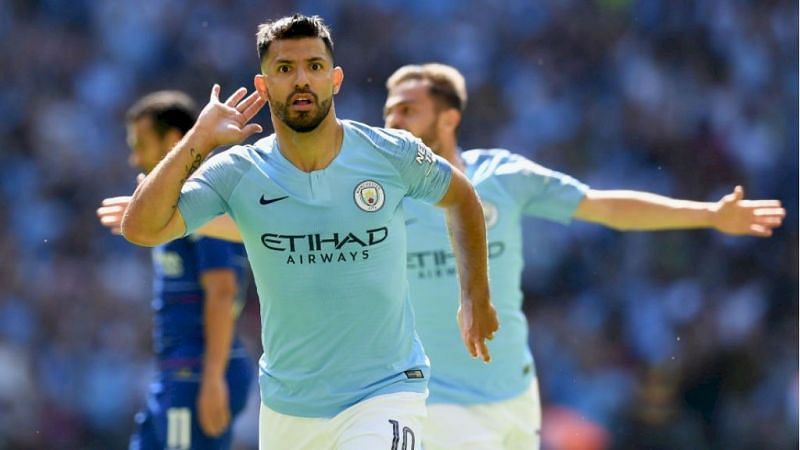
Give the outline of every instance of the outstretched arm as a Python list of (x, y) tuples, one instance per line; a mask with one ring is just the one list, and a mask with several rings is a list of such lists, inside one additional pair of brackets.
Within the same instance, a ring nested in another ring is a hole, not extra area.
[(725, 196), (717, 202), (700, 202), (675, 199), (641, 191), (613, 190), (606, 191), (589, 190), (574, 214), (575, 219), (602, 224), (621, 231), (645, 231), (677, 229), (712, 228), (729, 235), (748, 235), (762, 237), (771, 236), (773, 229), (780, 226), (785, 215), (785, 210), (779, 200), (744, 200), (744, 189), (738, 185), (732, 193)]
[[(132, 198), (131, 196), (118, 196), (104, 199), (96, 212), (101, 224), (109, 229), (114, 235), (120, 235), (122, 218)], [(207, 223), (193, 232), (195, 235), (206, 236), (233, 242), (242, 243), (242, 238), (235, 223), (231, 217), (226, 214), (217, 217)]]
[(473, 357), (481, 357), (486, 363), (492, 359), (485, 341), (492, 338), (499, 326), (495, 309), (491, 302), (488, 281), (488, 263), (486, 233), (484, 217), (478, 197), (469, 181), (460, 171), (454, 169), (448, 190), (437, 205), (446, 209), (447, 222), (456, 259), (461, 290), (461, 301), (458, 313), (458, 319), (463, 339), (468, 350)]
[(155, 246), (181, 236), (185, 233), (185, 223), (177, 207), (183, 184), (200, 165), (209, 153), (218, 146), (239, 143), (251, 135), (261, 131), (260, 125), (248, 123), (264, 105), (265, 101), (255, 92), (246, 98), (246, 89), (240, 88), (223, 103), (219, 100), (220, 86), (215, 84), (212, 90), (209, 103), (202, 110), (194, 126), (143, 181), (137, 188), (129, 205), (124, 214), (121, 225), (121, 233), (130, 241), (136, 244), (147, 246)]

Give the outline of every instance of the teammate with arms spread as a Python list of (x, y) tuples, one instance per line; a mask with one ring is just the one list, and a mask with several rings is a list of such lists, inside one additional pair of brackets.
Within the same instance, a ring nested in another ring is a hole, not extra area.
[[(406, 280), (406, 240), (402, 199), (409, 196), (443, 207), (450, 226), (461, 283), (460, 333), (470, 354), (490, 359), (485, 340), (491, 338), (498, 325), (489, 297), (485, 229), (480, 203), (469, 181), (410, 134), (336, 119), (333, 98), (343, 82), (343, 70), (334, 66), (332, 40), (320, 18), (295, 15), (261, 25), (257, 36), (262, 73), (255, 77), (256, 92), (245, 98), (246, 90), (239, 89), (223, 103), (218, 98), (220, 87), (214, 86), (210, 100), (187, 135), (140, 184), (122, 220), (122, 233), (130, 240), (141, 245), (156, 245), (192, 232), (216, 216), (227, 213), (235, 221), (248, 252), (260, 298), (262, 327), (260, 448), (266, 449), (419, 449), (421, 419), (425, 416), (429, 363), (416, 334)], [(238, 143), (262, 129), (248, 121), (269, 101), (274, 134), (249, 146), (237, 146), (204, 162), (206, 155), (217, 146)]]
[[(246, 351), (235, 332), (236, 319), (243, 305), (249, 274), (243, 245), (205, 237), (187, 236), (152, 249), (154, 269), (154, 340), (159, 372), (151, 387), (145, 408), (136, 416), (137, 430), (131, 440), (130, 449), (213, 450), (229, 449), (232, 441), (231, 427), (235, 418), (244, 408), (252, 382), (254, 367)], [(131, 150), (130, 163), (147, 174), (154, 167), (194, 124), (197, 112), (194, 104), (187, 95), (174, 91), (162, 91), (145, 96), (132, 106), (127, 115), (128, 138)], [(117, 233), (121, 214), (129, 197), (106, 199), (98, 212), (102, 223)]]
[(405, 200), (408, 229), (408, 265), (411, 296), (416, 315), (418, 332), (431, 359), (433, 374), (430, 384), (429, 415), (426, 425), (425, 450), (458, 449), (462, 450), (535, 449), (539, 448), (540, 406), (532, 355), (528, 346), (528, 325), (521, 308), (523, 296), (520, 288), (523, 261), (521, 218), (531, 216), (567, 224), (573, 219), (597, 223), (620, 230), (649, 230), (711, 228), (733, 235), (770, 236), (772, 228), (779, 226), (785, 213), (778, 201), (745, 201), (740, 187), (714, 204), (677, 200), (643, 192), (594, 190), (570, 177), (542, 167), (520, 156), (501, 149), (459, 151), (456, 134), (467, 97), (464, 79), (455, 68), (439, 64), (405, 66), (397, 70), (387, 81), (388, 97), (385, 106), (385, 126), (406, 129), (419, 137), (437, 153), (467, 175), (478, 192), (484, 207), (488, 233), (492, 296), (503, 328), (491, 345), (493, 364), (477, 364), (454, 350), (460, 344), (452, 336), (456, 331), (448, 319), (454, 314), (458, 292), (443, 217), (438, 211), (414, 200)]

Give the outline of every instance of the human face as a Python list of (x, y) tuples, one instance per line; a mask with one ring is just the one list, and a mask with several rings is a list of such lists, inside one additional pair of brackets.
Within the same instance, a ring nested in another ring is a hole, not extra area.
[(157, 133), (154, 127), (152, 118), (148, 117), (142, 117), (128, 124), (127, 129), (127, 141), (131, 152), (128, 161), (130, 165), (139, 169), (146, 174), (151, 171), (171, 148), (169, 134), (161, 136)]
[(286, 125), (293, 130), (300, 133), (313, 131), (329, 114), (333, 101), (333, 95), (337, 93), (343, 77), (340, 68), (335, 67), (322, 39), (315, 38), (292, 39), (276, 40), (270, 45), (267, 56), (262, 65), (262, 76), (256, 76), (256, 88), (268, 98), (272, 112)]
[(395, 128), (407, 130), (420, 139), (433, 150), (438, 152), (439, 134), (438, 126), (440, 111), (430, 93), (430, 86), (425, 80), (411, 79), (402, 82), (395, 86), (389, 91), (384, 110), (385, 127), (390, 128)]

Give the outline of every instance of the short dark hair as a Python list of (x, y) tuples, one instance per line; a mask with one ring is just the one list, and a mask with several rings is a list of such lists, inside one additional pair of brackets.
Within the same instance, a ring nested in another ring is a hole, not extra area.
[(322, 39), (331, 58), (334, 59), (334, 54), (333, 50), (334, 46), (328, 26), (324, 22), (322, 18), (316, 15), (312, 16), (307, 16), (300, 14), (295, 14), (292, 16), (288, 16), (259, 25), (257, 35), (257, 47), (260, 61), (263, 61), (266, 56), (271, 43), (276, 40), (310, 38), (317, 38)]
[(162, 137), (171, 129), (176, 129), (183, 134), (187, 133), (195, 123), (198, 114), (195, 102), (185, 93), (178, 91), (157, 91), (143, 97), (130, 107), (126, 114), (126, 121), (130, 123), (143, 118), (148, 117), (152, 119), (155, 132)]
[(386, 87), (389, 91), (406, 80), (421, 80), (429, 83), (429, 93), (440, 106), (456, 109), (462, 113), (466, 107), (467, 103), (466, 83), (462, 74), (452, 66), (438, 63), (430, 63), (421, 65), (407, 65), (399, 68), (389, 77), (386, 83)]

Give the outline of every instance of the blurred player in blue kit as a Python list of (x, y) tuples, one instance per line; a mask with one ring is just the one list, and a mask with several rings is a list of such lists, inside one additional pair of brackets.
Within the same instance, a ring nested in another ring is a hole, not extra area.
[[(499, 326), (489, 295), (485, 224), (476, 192), (465, 176), (407, 132), (376, 128), (336, 118), (333, 98), (343, 83), (343, 70), (335, 65), (329, 31), (320, 18), (295, 15), (261, 25), (257, 36), (261, 73), (255, 77), (256, 92), (248, 96), (242, 87), (223, 102), (217, 84), (195, 125), (138, 187), (124, 214), (121, 229), (127, 239), (141, 245), (158, 245), (189, 234), (226, 212), (240, 230), (255, 277), (261, 308), (263, 354), (260, 360), (259, 380), (261, 393), (259, 447), (266, 450), (310, 450), (419, 449), (423, 437), (420, 425), (425, 416), (429, 363), (417, 335), (408, 291), (406, 267), (406, 233), (403, 198), (414, 198), (443, 208), (452, 238), (460, 285), (459, 326), (452, 327), (467, 349), (454, 350), (490, 361), (487, 343)], [(275, 133), (253, 145), (239, 146), (204, 160), (218, 146), (238, 143), (262, 129), (249, 121), (268, 102)], [(455, 313), (446, 319), (455, 323)]]
[(469, 178), (481, 197), (487, 226), (492, 296), (502, 328), (490, 346), (494, 361), (488, 365), (478, 364), (455, 350), (459, 345), (451, 319), (456, 311), (458, 294), (453, 259), (442, 213), (410, 198), (404, 202), (408, 232), (408, 272), (411, 297), (417, 320), (417, 329), (431, 359), (432, 371), (424, 444), (426, 450), (538, 450), (541, 420), (540, 403), (532, 354), (528, 346), (528, 324), (522, 309), (521, 279), (523, 264), (522, 221), (523, 217), (535, 217), (566, 224), (575, 219), (599, 224), (622, 231), (710, 228), (732, 235), (770, 236), (773, 228), (780, 226), (785, 213), (778, 200), (743, 201), (743, 190), (740, 186), (717, 202), (696, 202), (669, 198), (650, 193), (626, 190), (595, 190), (573, 178), (536, 164), (522, 156), (503, 149), (478, 149), (463, 151), (458, 147), (456, 135), (467, 99), (464, 77), (454, 68), (441, 64), (401, 66), (387, 81), (388, 96), (384, 108), (385, 125), (410, 131)]
[[(153, 248), (154, 292), (152, 306), (154, 313), (154, 342), (158, 368), (157, 378), (152, 384), (144, 409), (136, 417), (137, 429), (130, 443), (130, 450), (222, 450), (231, 448), (233, 420), (244, 409), (252, 383), (255, 368), (235, 331), (236, 320), (243, 306), (249, 274), (246, 254), (243, 245), (205, 237), (189, 235)], [(150, 172), (194, 124), (197, 113), (194, 103), (187, 95), (176, 91), (161, 91), (145, 96), (131, 107), (127, 115), (128, 142), (131, 149), (129, 163), (146, 173)], [(118, 234), (121, 215), (129, 197), (106, 199), (98, 212), (102, 223)]]

